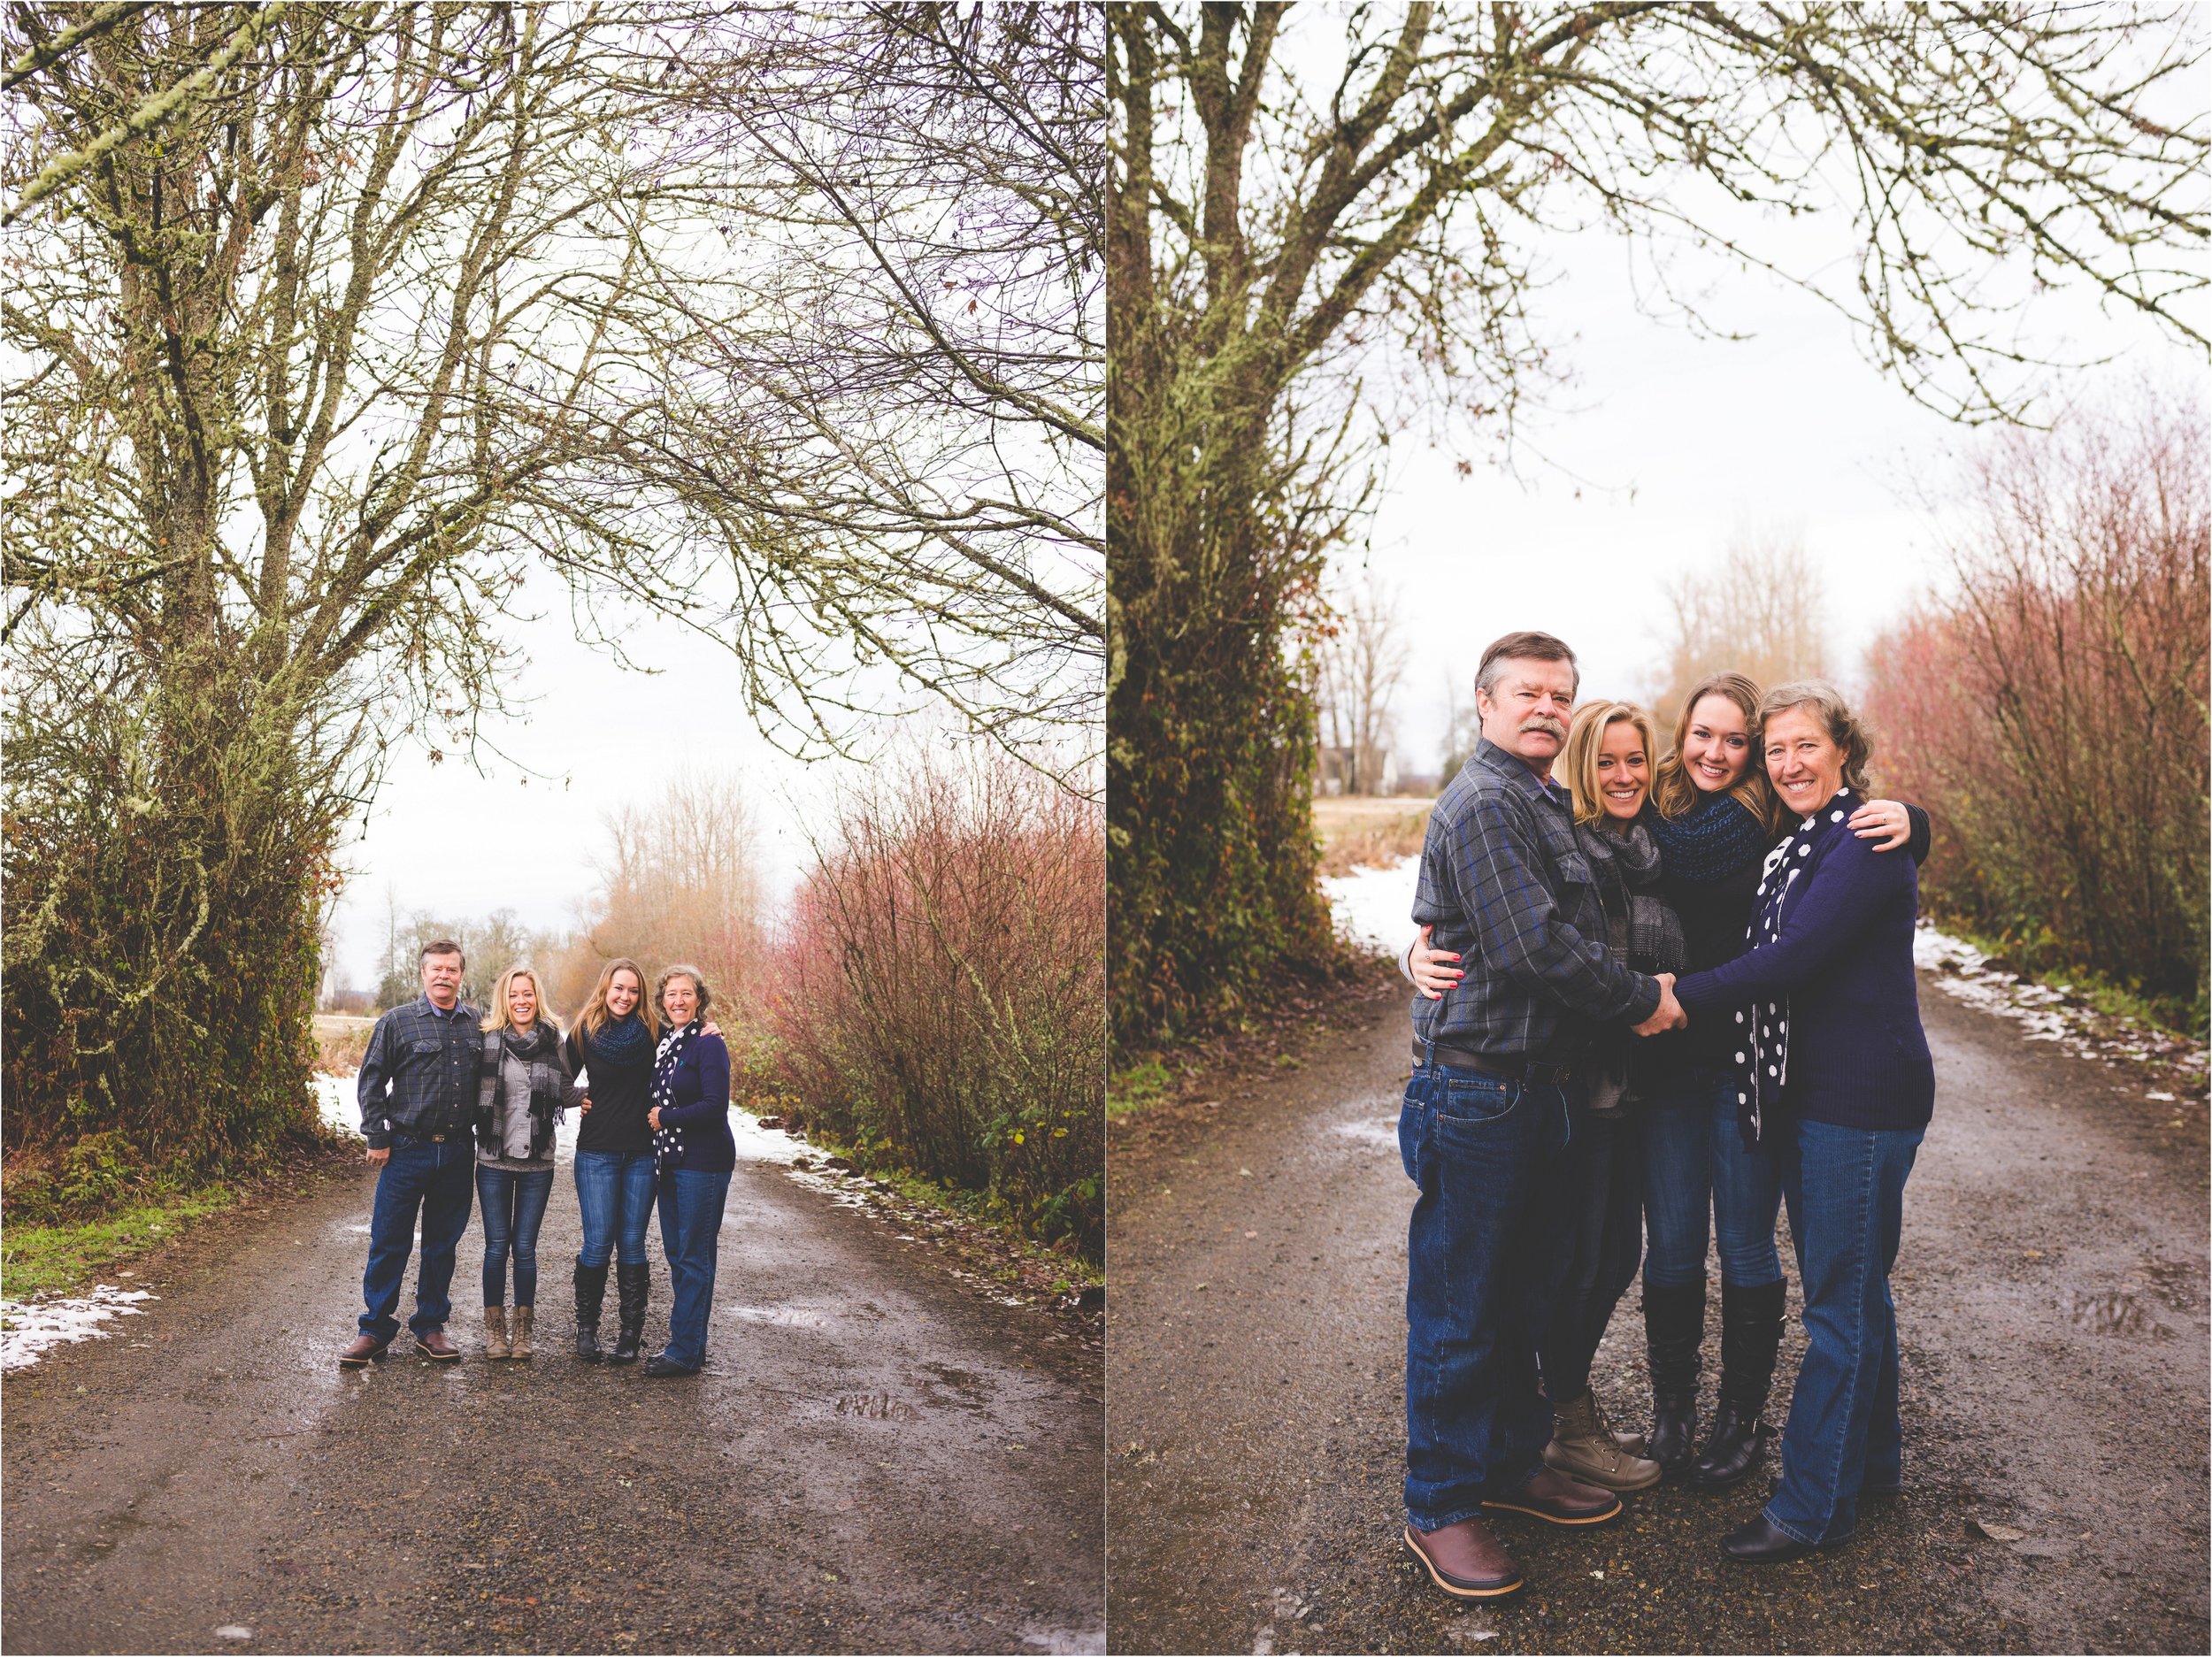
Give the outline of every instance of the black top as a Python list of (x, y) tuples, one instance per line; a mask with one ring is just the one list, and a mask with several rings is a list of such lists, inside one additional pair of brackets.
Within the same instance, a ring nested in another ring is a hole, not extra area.
[(646, 1041), (634, 1062), (616, 1063), (608, 1062), (583, 1038), (580, 1024), (567, 1035), (565, 1043), (574, 1070), (589, 1072), (581, 1079), (593, 1108), (580, 1118), (577, 1150), (625, 1154), (650, 1154), (653, 1135), (646, 1122), (653, 1064), (654, 1043)]

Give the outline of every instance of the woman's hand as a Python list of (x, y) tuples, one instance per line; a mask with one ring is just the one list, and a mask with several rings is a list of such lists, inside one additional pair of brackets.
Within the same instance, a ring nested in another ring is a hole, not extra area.
[(1879, 852), (1893, 851), (1906, 845), (1910, 838), (1911, 822), (1905, 805), (1892, 800), (1875, 800), (1863, 804), (1848, 819), (1847, 825), (1858, 838), (1876, 841), (1871, 849)]
[(580, 1115), (588, 1115), (592, 1108), (592, 1103), (589, 1094), (586, 1093), (579, 1096), (577, 1107)]
[(648, 1116), (649, 1124), (651, 1129), (657, 1131), (660, 1125), (660, 1109), (657, 1107), (649, 1110)]
[(701, 1033), (705, 1036), (715, 1036), (719, 1037), (722, 1033), (718, 1024), (710, 1020), (703, 1024)]
[(1410, 977), (1420, 993), (1428, 999), (1439, 1000), (1463, 978), (1463, 970), (1457, 964), (1461, 958), (1457, 954), (1431, 949), (1429, 943), (1432, 927), (1424, 924), (1407, 955)]

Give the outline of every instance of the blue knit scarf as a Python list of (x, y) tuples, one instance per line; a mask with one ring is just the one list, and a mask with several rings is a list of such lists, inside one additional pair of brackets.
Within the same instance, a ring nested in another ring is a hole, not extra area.
[(1683, 816), (1669, 818), (1647, 805), (1640, 820), (1647, 824), (1659, 847), (1664, 870), (1671, 878), (1694, 882), (1715, 881), (1758, 863), (1770, 846), (1769, 835), (1755, 816), (1725, 792), (1705, 794)]
[(611, 1017), (588, 1037), (589, 1056), (596, 1056), (608, 1068), (622, 1068), (649, 1061), (652, 1047), (651, 1032), (635, 1010), (618, 1017)]

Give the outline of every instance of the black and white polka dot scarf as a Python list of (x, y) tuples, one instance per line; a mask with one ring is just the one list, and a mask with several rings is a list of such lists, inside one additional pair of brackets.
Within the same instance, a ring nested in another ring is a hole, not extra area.
[[(649, 1100), (650, 1107), (665, 1111), (673, 1107), (672, 1083), (686, 1046), (700, 1032), (701, 1020), (695, 1019), (680, 1027), (672, 1027), (661, 1039), (657, 1047)], [(664, 1172), (681, 1160), (686, 1147), (683, 1129), (667, 1124), (654, 1130), (653, 1147), (657, 1170)]]
[[(1755, 1148), (1761, 1143), (1769, 1115), (1780, 1107), (1788, 1081), (1789, 1006), (1785, 998), (1758, 1002), (1734, 1014), (1737, 1046), (1732, 1053), (1738, 1084), (1738, 1124), (1745, 1144)], [(1805, 884), (1804, 873), (1816, 844), (1839, 831), (1859, 802), (1848, 788), (1839, 790), (1824, 807), (1805, 819), (1765, 856), (1747, 941), (1754, 950), (1778, 940)]]

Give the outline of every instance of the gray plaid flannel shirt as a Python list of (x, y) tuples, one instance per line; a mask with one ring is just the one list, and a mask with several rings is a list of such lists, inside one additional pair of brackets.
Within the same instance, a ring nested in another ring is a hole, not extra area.
[(1441, 794), (1428, 819), (1412, 918), (1432, 928), (1431, 947), (1459, 953), (1465, 976), (1438, 1001), (1416, 994), (1411, 1011), (1416, 1038), (1489, 1055), (1549, 1062), (1571, 1062), (1599, 1024), (1640, 1022), (1657, 1009), (1661, 993), (1655, 979), (1620, 966), (1607, 947), (1604, 917), (1592, 870), (1576, 845), (1565, 788), (1547, 788), (1520, 760), (1486, 740)]
[(416, 1136), (462, 1131), (471, 1123), (478, 1097), (478, 1070), (483, 1039), (478, 1011), (458, 1002), (451, 1014), (440, 1014), (425, 995), (381, 1015), (373, 1029), (359, 1072), (357, 1093), (364, 1134), (371, 1148), (388, 1147), (394, 1132)]

